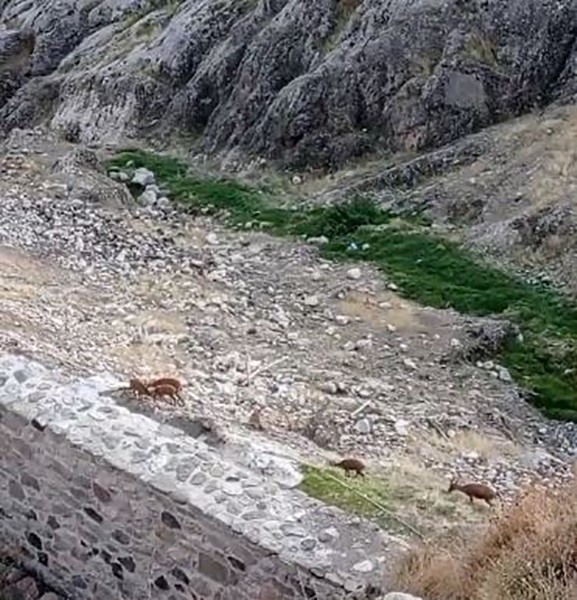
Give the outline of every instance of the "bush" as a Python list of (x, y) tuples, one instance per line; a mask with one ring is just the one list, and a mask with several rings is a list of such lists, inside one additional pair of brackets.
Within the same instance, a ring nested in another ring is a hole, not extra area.
[(534, 487), (521, 495), (516, 502), (500, 510), (482, 534), (470, 531), (468, 536), (460, 536), (444, 543), (432, 542), (415, 548), (402, 558), (396, 573), (396, 585), (404, 590), (430, 600), (574, 600), (577, 596), (577, 504), (575, 500), (577, 484), (572, 482), (553, 490)]

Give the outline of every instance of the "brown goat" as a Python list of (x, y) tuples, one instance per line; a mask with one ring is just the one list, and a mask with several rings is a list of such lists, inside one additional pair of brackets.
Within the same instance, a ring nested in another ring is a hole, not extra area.
[(148, 388), (154, 388), (160, 385), (169, 385), (173, 387), (179, 393), (182, 391), (183, 385), (178, 379), (167, 377), (163, 377), (165, 378), (160, 378), (150, 381), (147, 385)]
[(128, 388), (136, 397), (151, 396), (151, 394), (147, 387), (141, 380), (136, 378), (130, 379)]
[(342, 468), (347, 476), (349, 476), (354, 472), (356, 476), (360, 476), (364, 477), (366, 475), (364, 473), (365, 467), (364, 463), (357, 459), (353, 458), (347, 458), (340, 461), (334, 461), (330, 462), (331, 465)]
[(151, 392), (154, 398), (169, 397), (173, 402), (176, 406), (177, 400), (182, 406), (184, 403), (176, 388), (174, 386), (166, 384), (162, 384), (154, 387)]
[(490, 506), (492, 506), (492, 502), (498, 495), (494, 490), (485, 484), (477, 483), (459, 484), (457, 480), (453, 478), (450, 483), (447, 493), (450, 493), (455, 490), (459, 491), (468, 496), (471, 503), (473, 503), (474, 498), (485, 501)]

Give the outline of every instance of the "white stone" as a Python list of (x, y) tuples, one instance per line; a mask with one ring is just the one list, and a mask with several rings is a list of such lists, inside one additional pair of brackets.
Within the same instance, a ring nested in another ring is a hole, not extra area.
[(358, 340), (355, 343), (355, 348), (356, 350), (360, 350), (367, 349), (372, 347), (372, 340), (369, 338), (363, 338), (365, 339)]
[(346, 325), (350, 322), (350, 318), (348, 316), (344, 315), (336, 315), (335, 318), (336, 323), (340, 325)]
[(398, 592), (391, 592), (382, 597), (382, 600), (422, 600), (422, 598), (414, 596), (410, 594)]
[(138, 200), (142, 205), (147, 206), (153, 206), (157, 200), (157, 196), (153, 189), (146, 189), (138, 198)]
[(155, 183), (155, 176), (153, 172), (145, 168), (137, 168), (134, 173), (132, 178), (132, 182), (140, 185), (144, 187)]
[(355, 423), (355, 428), (358, 433), (365, 435), (370, 434), (372, 430), (372, 426), (371, 422), (368, 418), (364, 418), (362, 419), (361, 419)]
[(329, 239), (325, 236), (320, 236), (316, 237), (311, 237), (306, 240), (310, 243), (321, 245), (325, 244), (329, 242)]
[(311, 307), (315, 307), (319, 305), (320, 303), (318, 296), (314, 295), (310, 295), (312, 296), (307, 296), (304, 301), (305, 305)]
[(357, 280), (361, 278), (362, 274), (362, 273), (361, 269), (357, 267), (353, 267), (347, 271), (347, 277), (352, 280)]
[(146, 191), (150, 190), (156, 194), (156, 196), (160, 196), (161, 194), (160, 188), (155, 184), (151, 184), (146, 186)]
[(324, 382), (319, 386), (321, 390), (325, 392), (326, 393), (331, 394), (333, 395), (338, 393), (338, 387), (336, 383), (331, 381), (326, 381), (328, 382)]
[(353, 570), (360, 573), (367, 573), (371, 572), (374, 568), (374, 563), (370, 560), (364, 560), (353, 565)]
[(408, 435), (408, 430), (409, 422), (403, 419), (400, 419), (395, 422), (394, 426), (395, 430), (399, 435), (404, 436)]
[(504, 382), (508, 383), (512, 383), (513, 379), (509, 372), (506, 368), (499, 365), (496, 367), (496, 371), (498, 379)]

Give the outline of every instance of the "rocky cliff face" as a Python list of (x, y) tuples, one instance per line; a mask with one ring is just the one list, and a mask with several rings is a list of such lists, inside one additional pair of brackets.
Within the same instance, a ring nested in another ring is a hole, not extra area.
[(204, 152), (278, 159), (290, 167), (339, 167), (349, 160), (376, 150), (416, 150), (438, 146), (482, 127), (558, 98), (569, 98), (577, 82), (577, 1), (572, 0), (265, 0), (0, 0), (0, 125), (4, 132), (46, 121), (65, 131), (69, 138), (87, 141), (115, 141), (127, 135), (185, 135)]

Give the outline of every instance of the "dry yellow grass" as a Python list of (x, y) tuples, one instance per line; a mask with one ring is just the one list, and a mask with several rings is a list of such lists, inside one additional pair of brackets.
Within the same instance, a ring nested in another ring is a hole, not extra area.
[(402, 560), (396, 572), (396, 585), (403, 590), (431, 600), (577, 600), (577, 485), (574, 481), (553, 490), (534, 487), (521, 494), (516, 502), (499, 510), (483, 532), (471, 531), (455, 539), (446, 540), (442, 543), (431, 541), (410, 551)]

